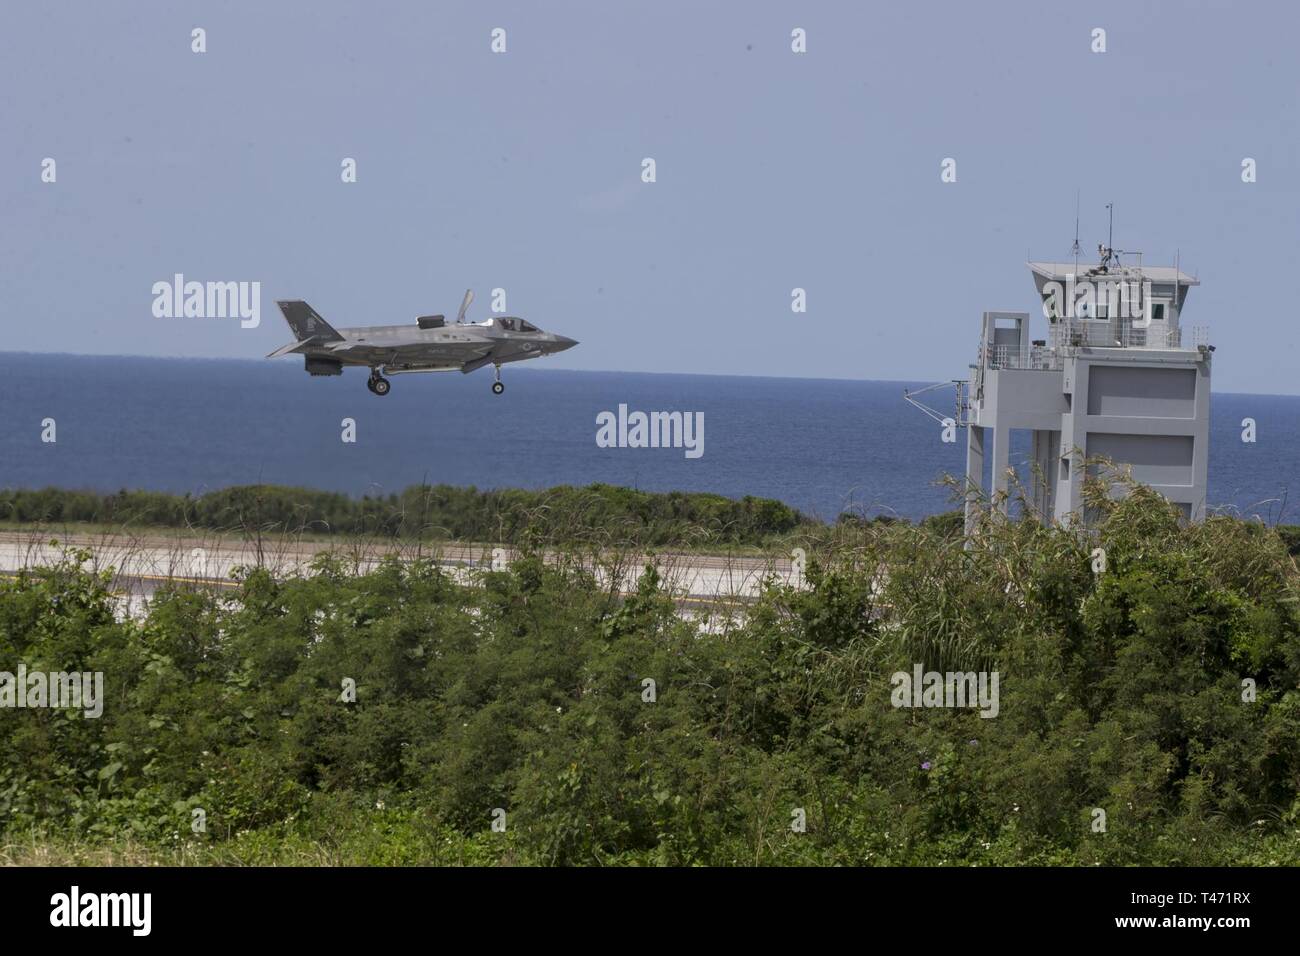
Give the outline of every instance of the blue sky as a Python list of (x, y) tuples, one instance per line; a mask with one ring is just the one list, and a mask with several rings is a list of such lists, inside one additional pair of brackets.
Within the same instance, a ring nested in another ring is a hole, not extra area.
[[(486, 318), (491, 288), (506, 288), (509, 311), (583, 342), (547, 365), (590, 369), (917, 380), (963, 378), (975, 353), (982, 310), (1035, 308), (1026, 258), (1068, 258), (1078, 189), (1085, 251), (1105, 239), (1105, 202), (1116, 203), (1116, 245), (1200, 275), (1183, 322), (1210, 327), (1217, 390), (1300, 394), (1293, 291), (1300, 207), (1295, 4), (1275, 3), (679, 3), (106, 3), (6, 4), (0, 13), (0, 324), (4, 350), (258, 358), (290, 338), (272, 300), (303, 297), (335, 325), (407, 322), (430, 312), (454, 313), (466, 286), (479, 293), (470, 318)], [(244, 330), (237, 320), (155, 319), (150, 287), (180, 271), (189, 279), (261, 281), (262, 325)], [(791, 313), (792, 288), (807, 289), (808, 313)], [(358, 182), (340, 182), (342, 158), (357, 159)], [(792, 28), (806, 29), (808, 53), (790, 52)], [(957, 159), (957, 183), (940, 183), (943, 158)], [(42, 158), (56, 158), (57, 183), (40, 182)], [(190, 52), (193, 27), (207, 30), (207, 53)], [(506, 29), (507, 53), (490, 52), (492, 28)], [(656, 159), (657, 183), (641, 183), (642, 158)], [(1242, 158), (1256, 159), (1258, 182), (1241, 182)], [(1091, 52), (1093, 28), (1107, 30), (1107, 53)]]

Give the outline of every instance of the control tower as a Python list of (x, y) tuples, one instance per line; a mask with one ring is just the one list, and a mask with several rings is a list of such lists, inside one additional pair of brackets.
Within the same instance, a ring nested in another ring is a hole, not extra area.
[(1200, 281), (1175, 267), (1142, 265), (1140, 254), (1119, 253), (1101, 245), (1098, 265), (1037, 261), (1028, 262), (1040, 300), (1046, 338), (1033, 338), (1029, 312), (984, 312), (978, 356), (967, 381), (957, 381), (957, 418), (944, 423), (967, 426), (966, 525), (969, 532), (978, 509), (1007, 490), (1011, 436), (1017, 429), (1029, 432), (1030, 504), (1043, 521), (1065, 522), (1083, 514), (1082, 489), (1086, 460), (1105, 457), (1176, 504), (1189, 521), (1204, 519), (1207, 487), (1211, 354), (1204, 327), (1185, 328), (1181, 320), (1189, 289)]

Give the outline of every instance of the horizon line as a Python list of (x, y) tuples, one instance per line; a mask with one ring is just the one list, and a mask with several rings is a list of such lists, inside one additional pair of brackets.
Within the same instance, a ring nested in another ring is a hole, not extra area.
[[(512, 369), (512, 374), (519, 372), (573, 372), (582, 374), (657, 375), (704, 378), (739, 378), (790, 381), (894, 384), (906, 386), (934, 383), (928, 378), (906, 379), (851, 378), (799, 375), (755, 374), (727, 372), (683, 372), (622, 369), (585, 369), (566, 366), (549, 366), (542, 368), (525, 368)], [(136, 359), (166, 362), (186, 361), (203, 362), (230, 362), (260, 364), (266, 361), (266, 357), (142, 355), (131, 353), (88, 353), (53, 351), (15, 350), (0, 350), (0, 356), (11, 355), (97, 359)], [(1300, 393), (1228, 391), (1215, 390), (1212, 385), (1210, 394), (1294, 398), (1300, 398)], [(938, 384), (947, 384), (958, 380), (949, 378), (939, 380)]]

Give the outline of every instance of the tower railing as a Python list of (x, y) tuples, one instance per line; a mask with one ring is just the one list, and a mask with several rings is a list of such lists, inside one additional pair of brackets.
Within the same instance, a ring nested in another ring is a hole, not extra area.
[(1118, 325), (1102, 321), (1061, 320), (1052, 325), (1049, 339), (1037, 341), (1025, 348), (1013, 345), (981, 343), (978, 364), (980, 368), (1038, 370), (1058, 370), (1063, 367), (1064, 359), (1082, 350), (1104, 348), (1146, 349), (1191, 351), (1208, 344), (1208, 329), (1204, 326), (1193, 326), (1186, 330), (1155, 321), (1146, 327), (1137, 329), (1127, 322)]

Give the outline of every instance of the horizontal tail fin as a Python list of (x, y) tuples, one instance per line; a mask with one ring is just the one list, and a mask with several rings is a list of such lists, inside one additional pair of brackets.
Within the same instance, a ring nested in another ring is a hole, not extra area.
[(277, 301), (277, 304), (298, 341), (302, 341), (314, 338), (321, 341), (338, 341), (344, 338), (331, 326), (306, 302), (301, 300), (290, 301)]
[(267, 358), (276, 358), (286, 354), (293, 353), (300, 348), (307, 347), (302, 341), (293, 341), (279, 348), (273, 352), (267, 355)]

